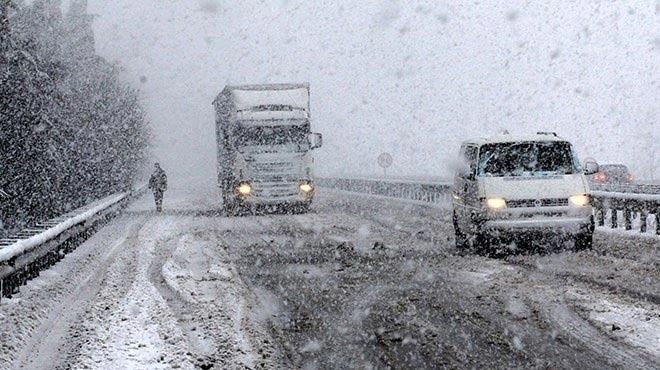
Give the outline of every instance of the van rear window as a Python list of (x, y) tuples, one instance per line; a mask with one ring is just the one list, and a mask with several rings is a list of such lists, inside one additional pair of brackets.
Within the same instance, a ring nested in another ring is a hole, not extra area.
[(536, 176), (573, 174), (579, 171), (578, 165), (573, 153), (571, 145), (567, 142), (556, 142), (526, 142), (506, 143), (486, 144), (481, 147), (479, 156), (478, 173), (482, 176), (504, 177), (519, 176)]

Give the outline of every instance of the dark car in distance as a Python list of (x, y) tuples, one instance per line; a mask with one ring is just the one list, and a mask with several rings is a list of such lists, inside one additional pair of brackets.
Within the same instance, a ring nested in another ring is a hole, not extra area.
[(622, 164), (603, 164), (605, 165), (600, 165), (599, 170), (596, 174), (591, 175), (589, 179), (592, 183), (599, 184), (634, 184), (634, 177), (628, 168), (628, 167)]

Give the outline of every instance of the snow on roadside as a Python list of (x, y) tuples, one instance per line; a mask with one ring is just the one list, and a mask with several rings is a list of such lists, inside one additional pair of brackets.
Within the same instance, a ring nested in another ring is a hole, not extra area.
[[(84, 342), (80, 351), (79, 361), (72, 368), (99, 369), (163, 369), (176, 368), (191, 369), (195, 367), (186, 353), (185, 336), (178, 324), (176, 318), (161, 295), (150, 281), (149, 266), (154, 257), (158, 241), (154, 236), (165, 238), (172, 231), (173, 219), (169, 217), (164, 219), (153, 218), (149, 225), (140, 231), (136, 245), (132, 246), (136, 254), (137, 266), (134, 278), (126, 294), (116, 302), (113, 296), (113, 284), (122, 284), (121, 276), (112, 276), (99, 294), (99, 301), (85, 319), (94, 322), (94, 340)], [(98, 305), (106, 305), (104, 310)]]
[[(218, 235), (212, 235), (216, 230), (206, 230), (202, 232), (193, 232), (182, 235), (175, 241), (176, 245), (171, 257), (162, 266), (162, 277), (171, 290), (177, 294), (187, 307), (186, 311), (191, 311), (191, 325), (195, 325), (195, 335), (199, 338), (204, 338), (205, 344), (199, 344), (197, 350), (213, 360), (215, 368), (272, 368), (271, 359), (274, 353), (270, 348), (273, 342), (267, 334), (253, 324), (248, 316), (253, 305), (247, 300), (248, 292), (223, 247), (218, 244)], [(205, 316), (196, 318), (192, 316), (198, 313)]]
[(632, 304), (613, 297), (588, 295), (578, 289), (570, 289), (569, 295), (579, 307), (585, 311), (589, 320), (602, 331), (614, 337), (621, 339), (631, 346), (642, 349), (655, 357), (660, 358), (660, 316), (656, 310), (650, 309), (640, 302)]
[(30, 281), (12, 299), (4, 299), (0, 304), (0, 336), (2, 343), (0, 347), (0, 367), (13, 368), (15, 364), (11, 365), (32, 339), (51, 314), (60, 306), (65, 307), (81, 282), (85, 281), (103, 262), (108, 256), (112, 254), (113, 246), (126, 239), (131, 232), (132, 225), (139, 221), (131, 217), (121, 217), (113, 221), (51, 268), (42, 272), (40, 276)]
[[(83, 348), (84, 361), (73, 368), (98, 369), (169, 369), (175, 367), (190, 369), (195, 368), (185, 354), (185, 346), (181, 346), (181, 339), (183, 335), (177, 326), (176, 321), (167, 310), (166, 304), (159, 295), (155, 287), (136, 282), (130, 291), (129, 295), (123, 299), (118, 310), (111, 313), (105, 317), (102, 326), (97, 328), (99, 335), (93, 343), (101, 348)], [(157, 296), (161, 299), (151, 299)]]

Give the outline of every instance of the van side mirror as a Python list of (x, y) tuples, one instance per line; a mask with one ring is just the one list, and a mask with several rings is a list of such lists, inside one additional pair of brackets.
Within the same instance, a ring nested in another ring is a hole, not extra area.
[(310, 145), (310, 149), (316, 149), (321, 147), (323, 142), (322, 138), (322, 134), (318, 133), (313, 133), (309, 134), (308, 138)]
[(584, 174), (587, 175), (591, 175), (595, 174), (599, 172), (599, 166), (596, 162), (590, 161), (589, 161), (585, 163), (584, 168)]
[(476, 179), (475, 174), (469, 169), (470, 168), (460, 169), (457, 175), (459, 177), (469, 181), (473, 181)]
[(457, 176), (463, 179), (470, 181), (474, 181), (476, 177), (475, 178), (474, 170), (470, 164), (465, 162), (466, 161), (461, 160), (458, 165), (457, 174)]

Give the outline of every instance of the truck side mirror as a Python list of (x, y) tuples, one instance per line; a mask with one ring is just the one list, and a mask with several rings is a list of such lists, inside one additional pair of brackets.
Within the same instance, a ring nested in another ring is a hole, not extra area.
[(587, 175), (591, 175), (595, 174), (599, 172), (599, 166), (596, 162), (590, 161), (589, 161), (585, 163), (584, 170), (584, 174)]
[(309, 134), (308, 138), (310, 145), (310, 149), (314, 149), (319, 148), (322, 146), (323, 139), (322, 141), (322, 134), (318, 133), (313, 133)]

